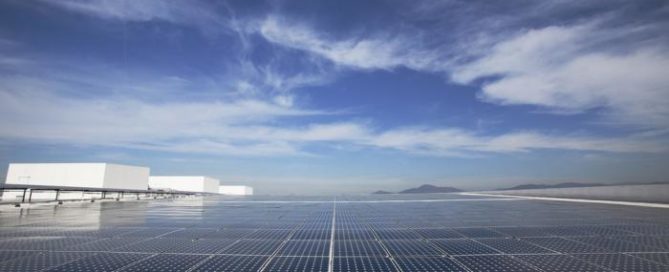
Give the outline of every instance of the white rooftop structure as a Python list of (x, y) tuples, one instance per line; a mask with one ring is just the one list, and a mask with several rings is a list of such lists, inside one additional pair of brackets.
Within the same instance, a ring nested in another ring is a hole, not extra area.
[(6, 184), (35, 185), (55, 186), (84, 187), (114, 189), (143, 190), (147, 190), (150, 171), (149, 167), (144, 167), (104, 163), (11, 163), (9, 166), (6, 179)]
[(205, 193), (218, 193), (219, 180), (214, 178), (203, 176), (149, 176), (149, 187), (155, 190), (160, 189), (178, 191), (196, 192)]
[(219, 194), (230, 195), (253, 195), (253, 188), (248, 186), (238, 185), (220, 185), (219, 188), (218, 192)]

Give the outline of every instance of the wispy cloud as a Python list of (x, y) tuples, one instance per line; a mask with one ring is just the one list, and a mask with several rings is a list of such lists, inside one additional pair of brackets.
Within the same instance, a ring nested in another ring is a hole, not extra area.
[(487, 153), (508, 153), (527, 152), (544, 149), (584, 151), (622, 152), (665, 152), (669, 150), (662, 141), (650, 140), (646, 138), (611, 138), (579, 135), (553, 135), (530, 131), (522, 132), (513, 132), (496, 135), (480, 135), (474, 132), (455, 128), (445, 129), (405, 128), (407, 129), (397, 129), (384, 132), (372, 138), (368, 144), (379, 147), (395, 149), (417, 154), (444, 156), (466, 156), (479, 155)]
[[(147, 150), (257, 156), (305, 155), (312, 144), (335, 144), (432, 156), (476, 156), (488, 154), (528, 152), (546, 149), (605, 152), (666, 152), (668, 146), (661, 136), (604, 137), (593, 134), (560, 134), (531, 130), (512, 130), (490, 134), (453, 127), (388, 127), (378, 130), (372, 121), (365, 123), (345, 115), (325, 121), (314, 117), (331, 114), (297, 103), (295, 89), (330, 83), (341, 70), (392, 70), (403, 68), (443, 75), (456, 83), (480, 87), (480, 100), (501, 105), (534, 105), (553, 110), (578, 112), (602, 108), (607, 117), (623, 122), (662, 128), (669, 126), (669, 79), (664, 71), (669, 65), (669, 55), (665, 44), (649, 38), (642, 43), (623, 43), (619, 46), (601, 46), (628, 34), (646, 33), (644, 27), (628, 28), (623, 32), (610, 32), (599, 21), (565, 25), (530, 27), (516, 31), (475, 33), (477, 37), (456, 36), (464, 42), (445, 44), (439, 39), (450, 33), (437, 28), (417, 32), (379, 30), (346, 35), (335, 35), (318, 29), (306, 22), (276, 14), (263, 17), (253, 22), (244, 21), (228, 5), (212, 6), (210, 2), (164, 1), (47, 1), (53, 6), (103, 19), (138, 22), (165, 22), (196, 27), (204, 31), (231, 31), (243, 46), (226, 60), (225, 73), (213, 68), (207, 76), (197, 75), (186, 78), (157, 71), (149, 73), (138, 68), (117, 69), (88, 60), (84, 67), (74, 60), (56, 63), (51, 60), (31, 60), (0, 52), (0, 68), (11, 71), (2, 75), (3, 85), (0, 89), (0, 137), (6, 139), (122, 147)], [(270, 56), (256, 57), (254, 38), (262, 39), (274, 47), (263, 52)], [(437, 14), (435, 21), (441, 17), (436, 5), (417, 12)]]
[(632, 30), (621, 29), (613, 35), (590, 25), (579, 25), (568, 27), (550, 27), (526, 31), (516, 36), (495, 44), (489, 51), (480, 58), (456, 68), (451, 79), (464, 84), (472, 84), (474, 80), (495, 77), (484, 82), (480, 96), (483, 100), (504, 105), (517, 104), (535, 105), (560, 110), (581, 111), (603, 107), (608, 118), (615, 118), (616, 122), (657, 127), (665, 127), (669, 125), (669, 81), (664, 68), (669, 65), (669, 49), (652, 45), (641, 47), (626, 48), (620, 51), (608, 47), (609, 51), (593, 50), (594, 46), (607, 49), (600, 43), (615, 41), (620, 35), (629, 34)]
[(220, 14), (217, 6), (209, 4), (203, 1), (162, 0), (145, 0), (141, 1), (123, 0), (41, 0), (54, 6), (66, 9), (71, 11), (105, 19), (136, 22), (162, 21), (185, 25), (193, 26), (205, 31), (213, 33), (230, 30), (230, 24), (228, 18)]
[(0, 91), (0, 124), (3, 128), (0, 137), (8, 139), (81, 145), (112, 146), (147, 150), (253, 156), (304, 155), (309, 153), (304, 149), (314, 143), (331, 143), (396, 150), (413, 154), (436, 156), (469, 156), (477, 154), (527, 152), (540, 149), (616, 152), (667, 152), (666, 144), (644, 138), (609, 138), (576, 136), (546, 135), (536, 132), (524, 132), (487, 136), (456, 128), (431, 129), (415, 128), (398, 128), (379, 131), (366, 124), (355, 122), (315, 123), (295, 126), (280, 121), (285, 118), (295, 118), (325, 113), (287, 107), (260, 101), (247, 100), (228, 102), (177, 102), (153, 104), (141, 101), (62, 98), (43, 93)]
[[(669, 49), (666, 36), (656, 25), (640, 23), (628, 26), (616, 25), (616, 13), (566, 25), (547, 26), (500, 30), (498, 25), (511, 26), (521, 19), (497, 16), (489, 26), (474, 23), (481, 28), (475, 33), (458, 32), (456, 37), (438, 27), (408, 33), (404, 31), (394, 32), (383, 30), (363, 34), (335, 35), (315, 29), (307, 23), (270, 15), (258, 28), (263, 37), (273, 43), (310, 53), (349, 69), (376, 70), (393, 70), (400, 67), (444, 75), (455, 83), (480, 87), (479, 98), (483, 101), (500, 105), (534, 105), (555, 113), (578, 113), (597, 108), (606, 122), (621, 125), (634, 125), (649, 128), (669, 128), (669, 79), (664, 71), (669, 63)], [(429, 15), (435, 11), (422, 9), (416, 13)], [(454, 41), (448, 47), (438, 41), (450, 39)], [(536, 9), (547, 9), (540, 4)]]
[(373, 37), (352, 37), (342, 40), (330, 37), (325, 33), (320, 33), (308, 26), (286, 21), (286, 19), (271, 16), (262, 22), (259, 30), (263, 37), (271, 42), (295, 49), (304, 50), (325, 58), (337, 64), (352, 68), (369, 70), (378, 69), (388, 70), (400, 67), (405, 67), (418, 70), (431, 69), (440, 56), (434, 52), (421, 50), (420, 42), (402, 34), (393, 35), (380, 33), (370, 35)]

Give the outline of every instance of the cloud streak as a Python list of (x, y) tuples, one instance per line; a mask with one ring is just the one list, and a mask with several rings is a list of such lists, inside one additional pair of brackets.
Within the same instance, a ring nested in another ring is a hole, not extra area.
[(355, 122), (315, 123), (297, 126), (282, 124), (282, 120), (326, 113), (286, 107), (259, 101), (210, 102), (182, 103), (177, 102), (157, 104), (130, 100), (87, 100), (57, 97), (41, 93), (26, 92), (18, 93), (2, 91), (0, 95), (0, 124), (3, 128), (0, 137), (8, 139), (67, 144), (121, 147), (144, 150), (197, 153), (224, 155), (263, 156), (307, 155), (309, 145), (317, 143), (325, 144), (332, 143), (363, 147), (386, 149), (420, 155), (439, 156), (466, 156), (486, 154), (528, 152), (541, 149), (612, 152), (667, 152), (666, 144), (643, 139), (548, 135), (535, 132), (508, 133), (494, 136), (477, 135), (473, 132), (455, 128), (432, 129), (418, 128), (398, 128), (382, 131), (374, 130), (368, 125)]
[[(319, 56), (345, 68), (363, 70), (394, 70), (398, 68), (405, 68), (444, 75), (454, 83), (480, 87), (479, 98), (483, 101), (503, 106), (518, 105), (532, 105), (558, 113), (578, 113), (596, 109), (607, 123), (661, 129), (669, 127), (669, 79), (664, 71), (669, 64), (669, 48), (664, 34), (657, 37), (658, 28), (653, 25), (609, 26), (611, 19), (597, 17), (589, 21), (570, 24), (501, 31), (507, 35), (480, 30), (476, 38), (464, 36), (456, 37), (462, 41), (447, 48), (434, 40), (444, 36), (435, 29), (419, 31), (411, 35), (401, 32), (378, 31), (373, 33), (334, 36), (313, 28), (306, 24), (271, 15), (261, 24), (259, 31), (264, 38), (273, 43)], [(499, 22), (495, 25), (504, 25), (509, 23)]]

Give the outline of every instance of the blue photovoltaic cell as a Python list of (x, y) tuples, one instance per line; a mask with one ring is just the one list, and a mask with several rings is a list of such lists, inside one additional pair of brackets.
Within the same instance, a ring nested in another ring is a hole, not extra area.
[(386, 254), (382, 248), (379, 242), (374, 240), (337, 240), (334, 247), (336, 256), (385, 256)]
[(208, 257), (207, 255), (195, 255), (173, 254), (162, 254), (158, 255), (155, 255), (147, 259), (134, 263), (120, 271), (127, 272), (177, 272), (186, 271)]
[(440, 251), (429, 243), (425, 241), (417, 240), (391, 240), (385, 241), (383, 243), (389, 251), (391, 255), (396, 256), (436, 256), (443, 255)]
[(574, 271), (575, 272), (600, 272), (610, 271), (610, 270), (576, 259), (567, 255), (517, 255), (515, 257), (544, 271), (549, 272)]
[(416, 231), (407, 229), (374, 229), (374, 231), (378, 236), (379, 238), (383, 240), (412, 239), (420, 239), (422, 238)]
[(459, 256), (455, 258), (466, 266), (473, 271), (506, 272), (516, 272), (535, 271), (539, 271), (525, 264), (520, 261), (509, 256), (489, 255), (487, 256)]
[(463, 239), (446, 239), (444, 240), (431, 240), (432, 243), (442, 250), (448, 254), (453, 255), (461, 255), (484, 254), (495, 254), (500, 252), (489, 247), (471, 240)]
[(455, 231), (450, 229), (440, 228), (430, 228), (426, 229), (415, 229), (413, 230), (420, 234), (423, 238), (428, 239), (445, 239), (464, 238), (464, 236)]
[(51, 267), (55, 267), (78, 259), (93, 255), (93, 253), (60, 252), (46, 252), (14, 259), (0, 263), (0, 271), (5, 272), (17, 272), (40, 271), (47, 269)]
[(470, 238), (497, 238), (504, 237), (505, 235), (487, 228), (456, 228), (454, 230), (463, 235)]
[(55, 209), (46, 205), (29, 208), (6, 208), (0, 215), (0, 271), (120, 271), (132, 272), (163, 271), (254, 271), (327, 271), (331, 262), (335, 271), (349, 272), (364, 271), (484, 271), (488, 272), (503, 271), (587, 272), (608, 271), (669, 271), (669, 209), (644, 209), (636, 207), (522, 200), (500, 201), (495, 198), (445, 194), (434, 195), (338, 196), (337, 200), (318, 197), (264, 197), (242, 198), (212, 197), (134, 202), (130, 201), (66, 204)]
[(3, 262), (14, 259), (27, 256), (37, 254), (42, 252), (38, 251), (23, 251), (7, 250), (3, 250), (1, 251), (0, 252), (0, 263)]
[(85, 271), (108, 272), (114, 271), (137, 261), (152, 256), (150, 255), (135, 254), (123, 253), (101, 253), (88, 257), (87, 257), (59, 266), (46, 270), (49, 272), (64, 272)]
[(271, 255), (280, 245), (282, 241), (272, 240), (241, 240), (236, 242), (230, 246), (219, 252), (219, 253), (226, 254), (253, 255)]
[(389, 258), (377, 257), (338, 257), (334, 259), (334, 271), (338, 272), (361, 271), (370, 272), (374, 272), (397, 271), (397, 270), (392, 263)]
[(217, 256), (214, 256), (208, 259), (203, 263), (195, 268), (193, 271), (202, 272), (256, 272), (261, 267), (268, 257), (260, 256), (236, 256), (221, 255)]
[(276, 272), (328, 272), (328, 258), (324, 257), (274, 257), (270, 262), (266, 269), (263, 271)]
[(279, 255), (284, 256), (326, 256), (329, 254), (330, 240), (290, 240), (285, 243), (278, 253)]
[(661, 264), (628, 255), (620, 254), (575, 254), (574, 257), (578, 259), (592, 263), (617, 271), (642, 271), (646, 272), (661, 271), (669, 271), (669, 267)]
[(631, 255), (640, 258), (652, 261), (658, 263), (666, 265), (669, 265), (669, 253), (636, 253), (634, 254), (629, 254)]
[(548, 238), (524, 238), (521, 240), (561, 253), (604, 253), (611, 252), (610, 250), (583, 243), (556, 237)]
[(401, 257), (395, 259), (399, 265), (402, 271), (429, 272), (454, 272), (467, 271), (460, 265), (453, 260), (449, 258), (441, 257)]
[(504, 253), (513, 254), (521, 254), (544, 253), (553, 253), (555, 252), (529, 243), (524, 241), (513, 239), (477, 239), (476, 241), (486, 245), (499, 251)]

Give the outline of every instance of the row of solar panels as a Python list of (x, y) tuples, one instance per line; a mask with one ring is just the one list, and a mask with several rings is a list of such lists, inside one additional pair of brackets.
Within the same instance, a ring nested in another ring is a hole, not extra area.
[[(0, 256), (6, 257), (10, 254), (15, 258), (0, 263), (0, 271), (10, 272), (27, 271), (144, 271), (234, 271), (238, 272), (251, 271), (280, 271), (287, 272), (328, 271), (328, 257), (288, 257), (208, 255), (105, 253), (59, 252), (15, 252), (9, 253), (0, 253)], [(510, 271), (578, 271), (667, 271), (669, 263), (669, 253), (645, 253), (630, 255), (619, 254), (535, 255), (507, 255), (461, 256), (452, 258), (436, 257), (339, 257), (334, 259), (334, 271), (483, 271), (498, 272)]]

